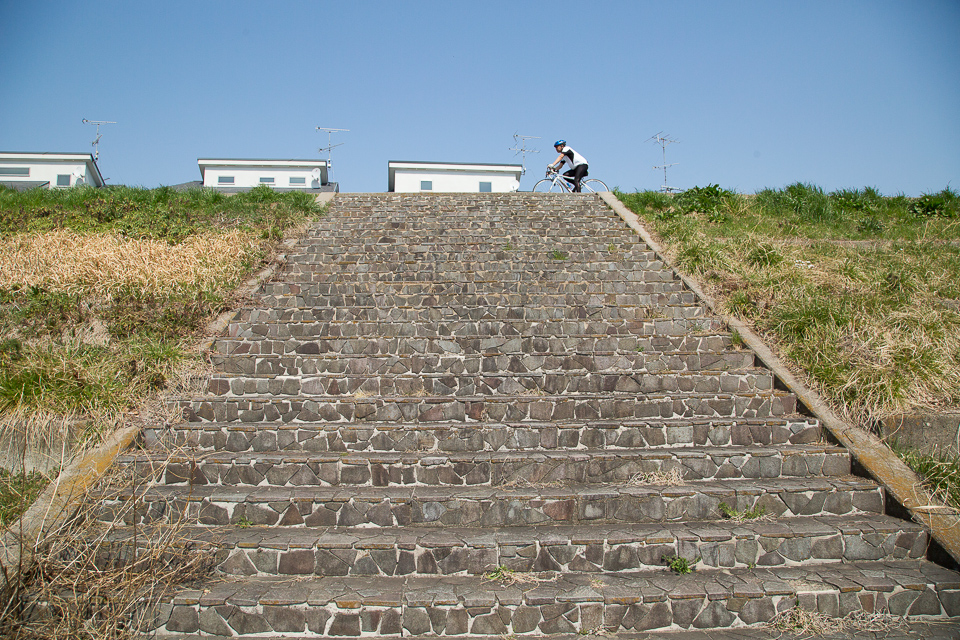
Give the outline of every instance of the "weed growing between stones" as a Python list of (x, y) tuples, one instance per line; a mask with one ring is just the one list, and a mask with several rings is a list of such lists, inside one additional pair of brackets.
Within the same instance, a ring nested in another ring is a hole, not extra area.
[(738, 523), (749, 521), (760, 521), (773, 520), (773, 516), (765, 513), (765, 507), (761, 506), (751, 509), (747, 509), (740, 511), (734, 509), (725, 503), (721, 501), (718, 506), (721, 513), (724, 518)]
[(695, 571), (695, 566), (701, 559), (699, 557), (691, 561), (685, 558), (676, 555), (672, 556), (662, 555), (662, 561), (666, 564), (668, 569), (680, 575), (685, 575)]

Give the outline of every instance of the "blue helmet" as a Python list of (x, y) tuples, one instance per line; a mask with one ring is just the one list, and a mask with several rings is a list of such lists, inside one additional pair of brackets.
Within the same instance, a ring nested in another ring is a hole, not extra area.
[(556, 141), (553, 146), (565, 146), (566, 144), (566, 140), (561, 140), (563, 139)]

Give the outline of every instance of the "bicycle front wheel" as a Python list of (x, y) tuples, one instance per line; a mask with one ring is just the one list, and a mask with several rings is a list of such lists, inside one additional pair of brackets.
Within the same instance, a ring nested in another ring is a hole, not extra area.
[(605, 192), (609, 191), (605, 183), (598, 179), (587, 179), (581, 182), (581, 190), (584, 192), (590, 192), (594, 193), (601, 192)]
[(552, 192), (557, 192), (561, 190), (559, 186), (557, 186), (553, 180), (544, 178), (537, 182), (532, 189), (533, 192), (543, 193)]

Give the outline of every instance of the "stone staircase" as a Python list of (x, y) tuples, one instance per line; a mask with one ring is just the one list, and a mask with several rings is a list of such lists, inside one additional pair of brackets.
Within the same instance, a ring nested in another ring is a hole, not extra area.
[(920, 526), (885, 514), (885, 492), (870, 479), (851, 475), (851, 455), (833, 444), (762, 365), (601, 200), (589, 195), (481, 194), (437, 195), (339, 194), (326, 217), (308, 229), (275, 282), (269, 282), (215, 344), (215, 371), (204, 394), (179, 400), (188, 422), (146, 433), (151, 447), (119, 458), (142, 483), (105, 501), (100, 518), (111, 522), (129, 500), (139, 501), (117, 530), (118, 540), (178, 522), (189, 539), (216, 548), (217, 578), (201, 588), (174, 594), (159, 608), (152, 631), (162, 638), (192, 635), (270, 637), (355, 636), (531, 636), (737, 627), (762, 622), (795, 605), (840, 617), (856, 610), (924, 617), (960, 616), (960, 576), (924, 559), (929, 537)]

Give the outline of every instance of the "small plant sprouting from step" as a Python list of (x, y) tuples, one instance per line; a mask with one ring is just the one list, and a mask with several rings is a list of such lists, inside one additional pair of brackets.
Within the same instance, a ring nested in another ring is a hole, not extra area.
[(745, 346), (745, 342), (741, 334), (737, 331), (733, 331), (731, 334), (731, 340), (732, 346), (738, 349), (743, 349)]
[(565, 260), (568, 258), (568, 254), (558, 249), (556, 249), (551, 253), (551, 257), (555, 260)]
[(248, 528), (254, 525), (252, 522), (244, 516), (236, 522), (236, 526), (240, 528)]
[(766, 514), (766, 510), (764, 506), (760, 505), (753, 508), (739, 511), (731, 507), (724, 502), (720, 502), (718, 506), (720, 511), (724, 518), (737, 522), (741, 522), (757, 520), (768, 520), (772, 518)]
[(510, 251), (514, 248), (511, 242), (507, 241), (502, 247), (504, 251)]
[(699, 557), (692, 561), (676, 555), (672, 556), (663, 555), (662, 559), (670, 570), (680, 575), (690, 574), (694, 570), (694, 566), (702, 559)]
[(610, 243), (608, 246), (608, 252), (611, 253), (617, 253), (618, 249), (615, 243)]

